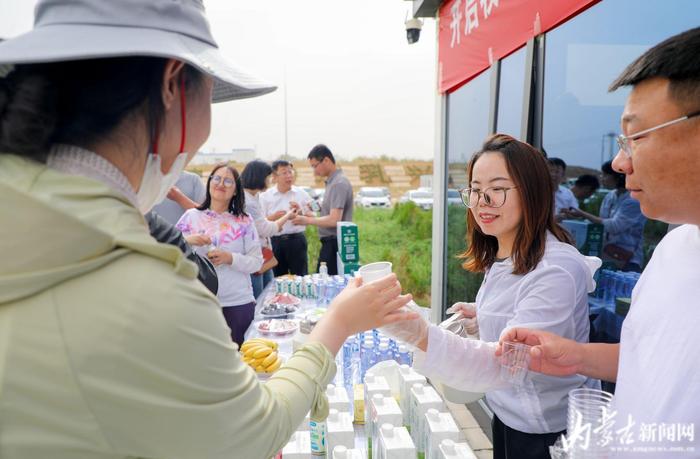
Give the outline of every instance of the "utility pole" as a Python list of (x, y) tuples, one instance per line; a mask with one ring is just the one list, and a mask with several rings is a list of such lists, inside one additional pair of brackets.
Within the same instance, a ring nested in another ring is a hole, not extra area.
[(288, 119), (287, 100), (287, 87), (286, 68), (286, 64), (284, 67), (283, 83), (284, 91), (284, 157), (288, 157), (288, 124), (287, 117)]

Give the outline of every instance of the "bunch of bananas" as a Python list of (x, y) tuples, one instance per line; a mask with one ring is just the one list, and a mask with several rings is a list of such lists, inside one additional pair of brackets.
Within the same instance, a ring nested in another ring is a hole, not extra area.
[(239, 349), (242, 355), (243, 361), (253, 368), (257, 373), (273, 373), (281, 366), (282, 360), (277, 351), (278, 345), (275, 341), (260, 338), (255, 338), (244, 342)]

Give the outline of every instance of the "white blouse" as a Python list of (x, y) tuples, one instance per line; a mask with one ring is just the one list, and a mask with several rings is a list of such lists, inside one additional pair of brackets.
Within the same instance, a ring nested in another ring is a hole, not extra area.
[[(248, 215), (236, 216), (228, 212), (220, 214), (211, 210), (188, 209), (175, 226), (186, 236), (193, 234), (206, 234), (212, 241), (212, 246), (229, 252), (233, 254), (232, 264), (215, 266), (219, 284), (217, 296), (222, 306), (239, 306), (255, 301), (251, 283), (250, 274), (259, 270), (263, 263), (260, 240), (253, 221)], [(209, 246), (194, 248), (201, 255), (206, 256)]]
[(494, 354), (498, 340), (504, 330), (514, 327), (523, 327), (544, 330), (581, 342), (589, 342), (588, 292), (595, 290), (593, 274), (600, 265), (600, 259), (582, 256), (573, 246), (558, 241), (553, 235), (548, 234), (544, 256), (534, 270), (524, 275), (512, 274), (513, 266), (511, 259), (494, 263), (488, 270), (476, 298), (477, 316), (481, 340), (465, 339), (435, 326), (430, 327), (427, 353), (417, 352), (415, 364), (417, 371), (459, 389), (476, 392), (485, 392), (489, 405), (502, 422), (514, 429), (528, 433), (550, 433), (567, 429), (568, 391), (583, 386), (599, 388), (599, 382), (580, 375), (565, 377), (553, 377), (529, 372), (522, 386), (514, 387), (500, 378), (500, 365)]

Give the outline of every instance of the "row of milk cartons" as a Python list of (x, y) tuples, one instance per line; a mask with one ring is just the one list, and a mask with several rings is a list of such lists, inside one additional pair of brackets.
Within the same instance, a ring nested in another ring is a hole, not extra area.
[[(345, 389), (329, 385), (326, 393), (329, 404), (329, 415), (324, 422), (306, 419), (281, 452), (282, 459), (306, 459), (325, 455), (330, 459), (353, 459), (357, 458), (382, 459), (476, 459), (467, 443), (460, 443), (460, 430), (441, 397), (425, 378), (407, 365), (400, 365), (397, 379), (391, 386), (386, 378), (369, 374), (365, 377), (364, 385), (356, 385), (352, 403)], [(364, 432), (367, 439), (368, 453), (356, 447), (355, 425), (364, 424)]]

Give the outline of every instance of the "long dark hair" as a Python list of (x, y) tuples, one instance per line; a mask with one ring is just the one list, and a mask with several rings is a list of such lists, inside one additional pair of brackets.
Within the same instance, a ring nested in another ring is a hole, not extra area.
[(216, 165), (211, 171), (206, 184), (206, 197), (204, 201), (197, 209), (201, 211), (210, 209), (211, 201), (210, 185), (212, 178), (217, 170), (222, 168), (226, 168), (233, 174), (236, 190), (234, 195), (228, 203), (228, 212), (236, 216), (242, 216), (247, 215), (245, 212), (245, 195), (239, 174), (236, 168), (223, 163)]
[(272, 174), (273, 170), (271, 166), (267, 162), (260, 160), (253, 160), (246, 165), (241, 174), (241, 181), (245, 189), (256, 190), (264, 190), (266, 187), (266, 179)]
[[(41, 162), (45, 160), (52, 144), (61, 143), (88, 148), (95, 143), (109, 137), (117, 126), (130, 115), (139, 114), (144, 115), (151, 137), (160, 124), (165, 110), (162, 100), (163, 73), (168, 59), (156, 57), (119, 57), (37, 64), (19, 64), (5, 77), (0, 79), (0, 152), (18, 154)], [(186, 90), (196, 86), (203, 80), (202, 74), (192, 66), (186, 65), (184, 72)]]
[[(484, 153), (499, 152), (505, 160), (508, 171), (516, 187), (512, 192), (518, 192), (522, 205), (522, 221), (518, 229), (512, 253), (514, 274), (525, 274), (533, 270), (544, 255), (547, 231), (551, 232), (560, 241), (573, 244), (569, 234), (554, 221), (554, 188), (546, 160), (542, 154), (530, 145), (503, 134), (496, 134), (486, 139), (481, 149), (472, 156), (467, 171), (468, 183), (471, 183), (474, 166)], [(466, 237), (468, 249), (458, 257), (465, 259), (463, 266), (468, 271), (483, 272), (495, 262), (498, 246), (497, 239), (482, 232), (471, 211), (467, 210), (467, 232)]]

